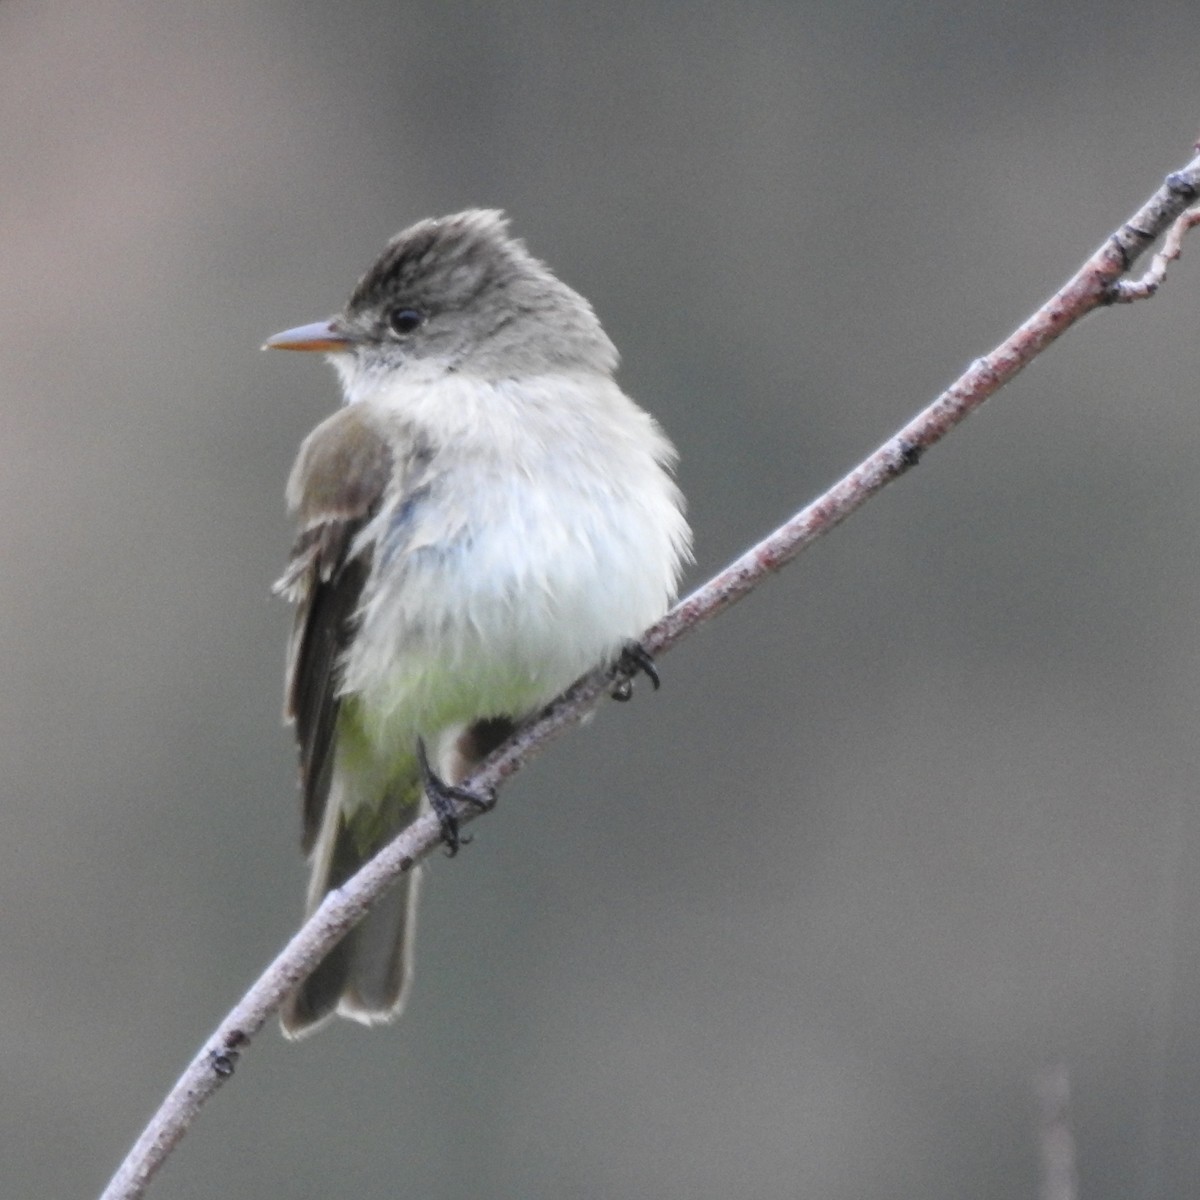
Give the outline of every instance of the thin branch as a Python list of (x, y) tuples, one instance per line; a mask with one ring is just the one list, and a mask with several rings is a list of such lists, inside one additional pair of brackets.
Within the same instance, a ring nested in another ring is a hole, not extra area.
[(1164, 240), (1162, 248), (1153, 258), (1150, 267), (1140, 280), (1127, 280), (1114, 283), (1112, 289), (1112, 301), (1120, 303), (1127, 303), (1152, 297), (1165, 280), (1167, 265), (1181, 257), (1183, 240), (1187, 232), (1200, 222), (1200, 207), (1185, 210), (1173, 223)]
[[(1151, 296), (1158, 283), (1137, 294), (1116, 288), (1117, 281), (1200, 193), (1199, 157), (1168, 177), (1159, 191), (1094, 253), (1072, 279), (998, 347), (975, 363), (943, 394), (840, 481), (680, 603), (646, 634), (643, 643), (650, 654), (661, 655), (697, 626), (723, 612), (918, 462), (921, 456), (1070, 327), (1099, 306)], [(149, 1123), (100, 1200), (136, 1200), (212, 1094), (233, 1073), (239, 1054), (292, 990), (394, 881), (441, 842), (438, 820), (429, 816), (414, 823), (341, 887), (331, 893), (202, 1046)], [(585, 676), (510, 739), (463, 784), (473, 789), (498, 786), (584, 717), (615, 684), (615, 668)], [(475, 809), (461, 805), (458, 815), (463, 824), (478, 817)]]

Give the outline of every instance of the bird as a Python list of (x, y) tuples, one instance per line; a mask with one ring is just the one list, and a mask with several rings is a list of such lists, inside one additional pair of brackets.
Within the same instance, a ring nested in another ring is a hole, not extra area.
[[(343, 404), (304, 439), (287, 483), (286, 502), (297, 531), (286, 570), (275, 587), (295, 608), (286, 666), (285, 715), (297, 735), (304, 851), (310, 862), (307, 912), (432, 805), (438, 811), (451, 854), (460, 842), (450, 803), (468, 772), (517, 728), (581, 675), (633, 652), (632, 664), (654, 669), (636, 639), (671, 606), (693, 541), (675, 474), (676, 449), (654, 419), (615, 382), (618, 354), (589, 303), (531, 254), (498, 210), (473, 209), (417, 222), (391, 239), (334, 317), (273, 335), (263, 348), (324, 353), (340, 379)], [(325, 957), (285, 1002), (281, 1015), (285, 1035), (302, 1037), (336, 1014), (368, 1025), (391, 1020), (403, 1009), (411, 977), (418, 868), (412, 869)]]

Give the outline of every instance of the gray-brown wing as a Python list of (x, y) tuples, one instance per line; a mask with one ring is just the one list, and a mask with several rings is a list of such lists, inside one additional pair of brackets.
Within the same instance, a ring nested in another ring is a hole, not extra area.
[(353, 637), (360, 598), (371, 569), (370, 548), (355, 548), (355, 536), (379, 510), (393, 475), (393, 455), (379, 425), (358, 405), (340, 410), (317, 427), (304, 442), (288, 484), (288, 503), (300, 527), (288, 569), (275, 588), (298, 605), (289, 651), (285, 695), (285, 716), (294, 723), (299, 746), (304, 850), (311, 851), (321, 827), (329, 791), (334, 755), (341, 672), (345, 651)]

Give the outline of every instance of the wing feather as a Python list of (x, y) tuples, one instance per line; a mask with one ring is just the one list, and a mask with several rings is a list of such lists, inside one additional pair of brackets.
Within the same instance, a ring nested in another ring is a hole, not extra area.
[(303, 821), (302, 843), (306, 854), (314, 848), (325, 814), (333, 765), (343, 660), (354, 635), (360, 601), (372, 568), (371, 548), (355, 541), (358, 533), (380, 510), (395, 476), (393, 454), (383, 430), (364, 408), (353, 406), (342, 409), (318, 426), (303, 444), (288, 485), (288, 504), (300, 527), (288, 567), (275, 589), (298, 605), (289, 649), (285, 696), (285, 716), (294, 723), (299, 747)]

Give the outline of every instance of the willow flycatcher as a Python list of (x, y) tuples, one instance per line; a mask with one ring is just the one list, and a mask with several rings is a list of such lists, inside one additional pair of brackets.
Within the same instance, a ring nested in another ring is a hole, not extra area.
[[(305, 439), (287, 485), (287, 502), (299, 528), (291, 562), (276, 588), (297, 605), (287, 667), (286, 709), (299, 741), (304, 850), (311, 856), (310, 911), (438, 796), (443, 797), (518, 724), (589, 669), (614, 659), (670, 605), (691, 543), (681, 495), (671, 477), (674, 449), (654, 420), (621, 391), (613, 377), (619, 356), (588, 303), (511, 237), (500, 212), (473, 210), (416, 224), (393, 239), (335, 318), (276, 334), (266, 347), (324, 352), (341, 378), (344, 406)], [(281, 1019), (288, 1035), (301, 1035), (335, 1012), (369, 1024), (391, 1018), (402, 1008), (411, 967), (417, 875), (415, 868), (334, 948), (289, 1000)], [(458, 844), (453, 818), (443, 818), (451, 850)]]

